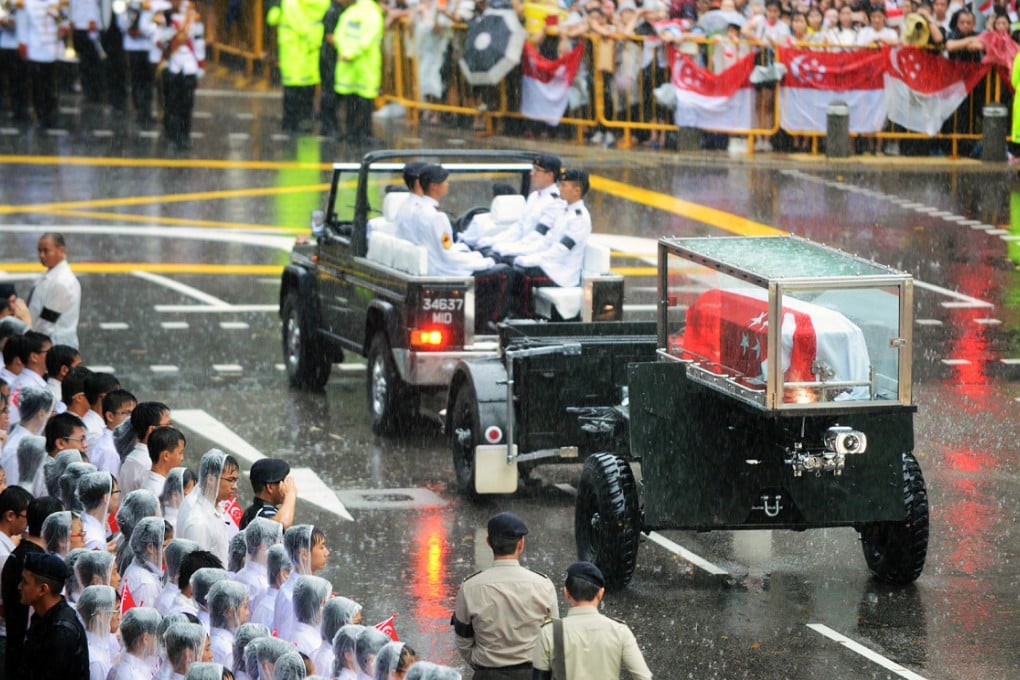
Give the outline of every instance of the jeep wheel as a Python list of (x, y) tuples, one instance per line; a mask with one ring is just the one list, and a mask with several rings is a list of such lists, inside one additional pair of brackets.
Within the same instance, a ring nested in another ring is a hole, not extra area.
[(612, 454), (601, 453), (592, 455), (586, 460), (580, 479), (575, 510), (575, 537), (579, 559), (593, 562), (602, 570), (608, 590), (618, 590), (629, 583), (635, 569), (641, 524), (641, 518), (635, 481), (629, 463)]
[(328, 353), (321, 343), (316, 340), (314, 330), (296, 292), (290, 291), (285, 298), (282, 310), (282, 344), (285, 367), (290, 384), (295, 387), (316, 391), (321, 391), (328, 380), (332, 366)]
[(480, 441), (479, 432), (480, 426), (475, 391), (471, 383), (465, 383), (457, 393), (454, 404), (451, 420), (450, 443), (458, 490), (464, 495), (475, 496), (475, 479), (474, 448)]
[(394, 435), (403, 433), (409, 430), (417, 413), (417, 400), (415, 391), (402, 380), (393, 361), (391, 349), (385, 334), (378, 332), (372, 339), (367, 357), (367, 396), (372, 429), (378, 435)]
[(880, 581), (895, 585), (909, 584), (918, 578), (922, 572), (925, 562), (929, 536), (929, 511), (925, 484), (919, 464), (911, 453), (904, 453), (903, 458), (904, 501), (906, 520), (899, 522), (875, 522), (862, 526), (860, 533), (865, 559), (872, 574)]

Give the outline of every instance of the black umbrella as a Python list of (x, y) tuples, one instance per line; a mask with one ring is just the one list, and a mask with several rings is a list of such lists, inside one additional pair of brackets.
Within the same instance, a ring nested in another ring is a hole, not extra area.
[(512, 10), (487, 10), (480, 18), (470, 23), (466, 31), (464, 52), (459, 62), (461, 70), (469, 84), (474, 86), (497, 85), (521, 60), (526, 33), (517, 16)]

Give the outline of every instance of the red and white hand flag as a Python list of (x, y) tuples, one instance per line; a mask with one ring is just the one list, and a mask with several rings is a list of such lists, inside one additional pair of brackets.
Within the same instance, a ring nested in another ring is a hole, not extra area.
[(394, 641), (399, 641), (399, 638), (395, 629), (395, 620), (398, 614), (394, 614), (385, 620), (379, 623), (375, 624), (375, 628), (385, 633)]
[(231, 519), (239, 528), (243, 514), (243, 510), (237, 500), (236, 495), (224, 503), (223, 510)]
[(128, 610), (137, 606), (132, 595), (129, 587), (126, 581), (123, 584), (121, 592), (121, 599), (120, 614), (123, 616)]

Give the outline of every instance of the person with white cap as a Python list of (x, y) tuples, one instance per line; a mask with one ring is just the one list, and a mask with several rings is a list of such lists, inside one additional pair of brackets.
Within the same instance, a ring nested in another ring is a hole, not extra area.
[[(365, 627), (359, 624), (350, 623), (343, 626), (338, 630), (333, 639), (333, 646), (334, 662), (331, 671), (331, 677), (337, 680), (357, 680), (358, 672), (356, 649), (358, 637)], [(316, 665), (316, 671), (320, 670)]]
[(250, 599), (253, 604), (265, 593), (269, 586), (267, 566), (267, 558), (269, 549), (282, 541), (283, 529), (281, 524), (270, 519), (256, 517), (243, 529), (243, 533), (246, 545), (247, 559), (244, 565), (235, 575), (236, 580), (243, 583), (247, 586)]
[(29, 435), (22, 438), (18, 444), (16, 466), (20, 480), (16, 485), (29, 492), (35, 487), (36, 481), (43, 473), (44, 464), (48, 457), (45, 448), (45, 437)]
[(303, 575), (298, 578), (295, 584), (293, 597), (294, 619), (291, 635), (288, 637), (302, 654), (312, 657), (321, 645), (321, 627), (323, 607), (332, 590), (331, 582), (323, 578), (311, 575)]
[(54, 513), (47, 517), (42, 526), (42, 538), (47, 551), (56, 554), (64, 559), (72, 549), (84, 547), (80, 518), (68, 511)]
[(155, 608), (162, 590), (161, 578), (163, 571), (163, 547), (165, 524), (161, 517), (145, 517), (135, 526), (130, 539), (130, 545), (133, 556), (130, 566), (124, 571), (123, 580), (136, 605)]
[[(565, 671), (565, 680), (614, 680), (620, 677), (621, 669), (637, 680), (651, 680), (652, 675), (632, 633), (626, 624), (602, 615), (597, 609), (605, 594), (605, 581), (601, 570), (592, 562), (578, 561), (568, 566), (563, 593), (571, 606), (566, 618), (561, 620), (551, 619), (543, 624), (534, 651), (534, 679), (539, 680), (552, 680), (556, 668), (562, 670), (554, 676), (560, 678)], [(559, 657), (561, 649), (563, 658)]]
[(272, 680), (277, 661), (286, 654), (294, 652), (294, 646), (286, 640), (276, 637), (269, 637), (256, 640), (252, 642), (256, 647), (256, 657), (259, 669), (259, 679), (264, 680)]
[(115, 588), (119, 587), (121, 577), (114, 569), (114, 555), (107, 551), (88, 550), (75, 561), (74, 569), (79, 583), (84, 589), (94, 585), (107, 585)]
[(77, 602), (76, 609), (85, 629), (88, 644), (89, 672), (90, 680), (105, 680), (112, 665), (112, 658), (109, 641), (110, 637), (111, 622), (117, 611), (116, 591), (111, 587), (103, 585), (90, 585), (83, 590)]
[(163, 516), (177, 531), (177, 520), (180, 506), (184, 499), (184, 479), (187, 468), (183, 467), (175, 467), (168, 472), (163, 486), (159, 495), (159, 499)]
[(513, 512), (503, 512), (489, 518), (487, 542), (492, 549), (494, 560), (491, 566), (466, 578), (458, 591), (452, 619), (458, 650), (474, 669), (476, 679), (515, 678), (530, 680), (534, 641), (543, 620), (559, 612), (555, 588), (547, 576), (521, 566), (519, 560), (524, 551), (528, 526)]
[(86, 462), (68, 464), (58, 481), (60, 496), (65, 508), (80, 516), (84, 508), (77, 494), (77, 488), (79, 480), (87, 475), (98, 470), (95, 466)]
[(226, 569), (233, 576), (243, 569), (246, 563), (247, 551), (247, 546), (245, 538), (245, 531), (241, 530), (231, 538), (228, 547), (228, 559)]
[(323, 606), (320, 630), (322, 641), (317, 651), (311, 657), (316, 673), (322, 675), (332, 674), (334, 659), (333, 641), (338, 630), (345, 625), (352, 623), (360, 624), (362, 620), (362, 606), (347, 597), (335, 596), (328, 599)]
[(263, 624), (273, 630), (274, 623), (276, 602), (280, 587), (288, 581), (294, 567), (284, 545), (279, 544), (270, 547), (267, 553), (266, 566), (268, 587), (265, 592), (260, 596), (251, 609), (251, 622)]
[(215, 662), (198, 662), (190, 665), (184, 680), (224, 680), (225, 677), (223, 665)]
[[(21, 389), (17, 405), (20, 410), (20, 417), (16, 422), (13, 409), (17, 406), (9, 399), (8, 407), (11, 412), (11, 422), (15, 423), (3, 446), (0, 462), (7, 476), (8, 484), (19, 484), (30, 491), (35, 480), (34, 475), (21, 475), (17, 453), (20, 441), (27, 436), (38, 436), (42, 434), (55, 404), (55, 397), (46, 387), (27, 386)], [(45, 439), (43, 439), (43, 449), (45, 452)]]
[(119, 628), (124, 650), (119, 660), (111, 670), (107, 680), (151, 680), (157, 668), (158, 656), (157, 631), (162, 618), (154, 608), (146, 606), (137, 606), (127, 610), (123, 615)]
[(248, 591), (244, 584), (230, 580), (221, 580), (212, 587), (207, 597), (210, 620), (210, 639), (214, 662), (220, 663), (229, 668), (233, 668), (233, 647), (234, 635), (241, 624), (247, 622), (249, 605)]
[(130, 543), (130, 539), (137, 524), (146, 517), (158, 517), (160, 512), (158, 499), (149, 491), (144, 489), (137, 489), (123, 497), (115, 516), (120, 532), (117, 544), (116, 554), (118, 571), (124, 573), (133, 558), (133, 554)]

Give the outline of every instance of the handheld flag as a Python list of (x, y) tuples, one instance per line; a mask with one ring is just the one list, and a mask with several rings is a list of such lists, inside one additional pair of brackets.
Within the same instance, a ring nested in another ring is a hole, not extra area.
[(123, 616), (128, 610), (137, 606), (134, 600), (129, 587), (125, 581), (121, 593), (121, 599), (120, 614)]
[(224, 504), (224, 511), (239, 528), (239, 526), (243, 515), (243, 511), (237, 500), (236, 495)]
[(397, 633), (395, 629), (395, 619), (397, 618), (397, 614), (393, 614), (387, 619), (375, 625), (374, 627), (388, 635), (393, 641), (399, 641)]

